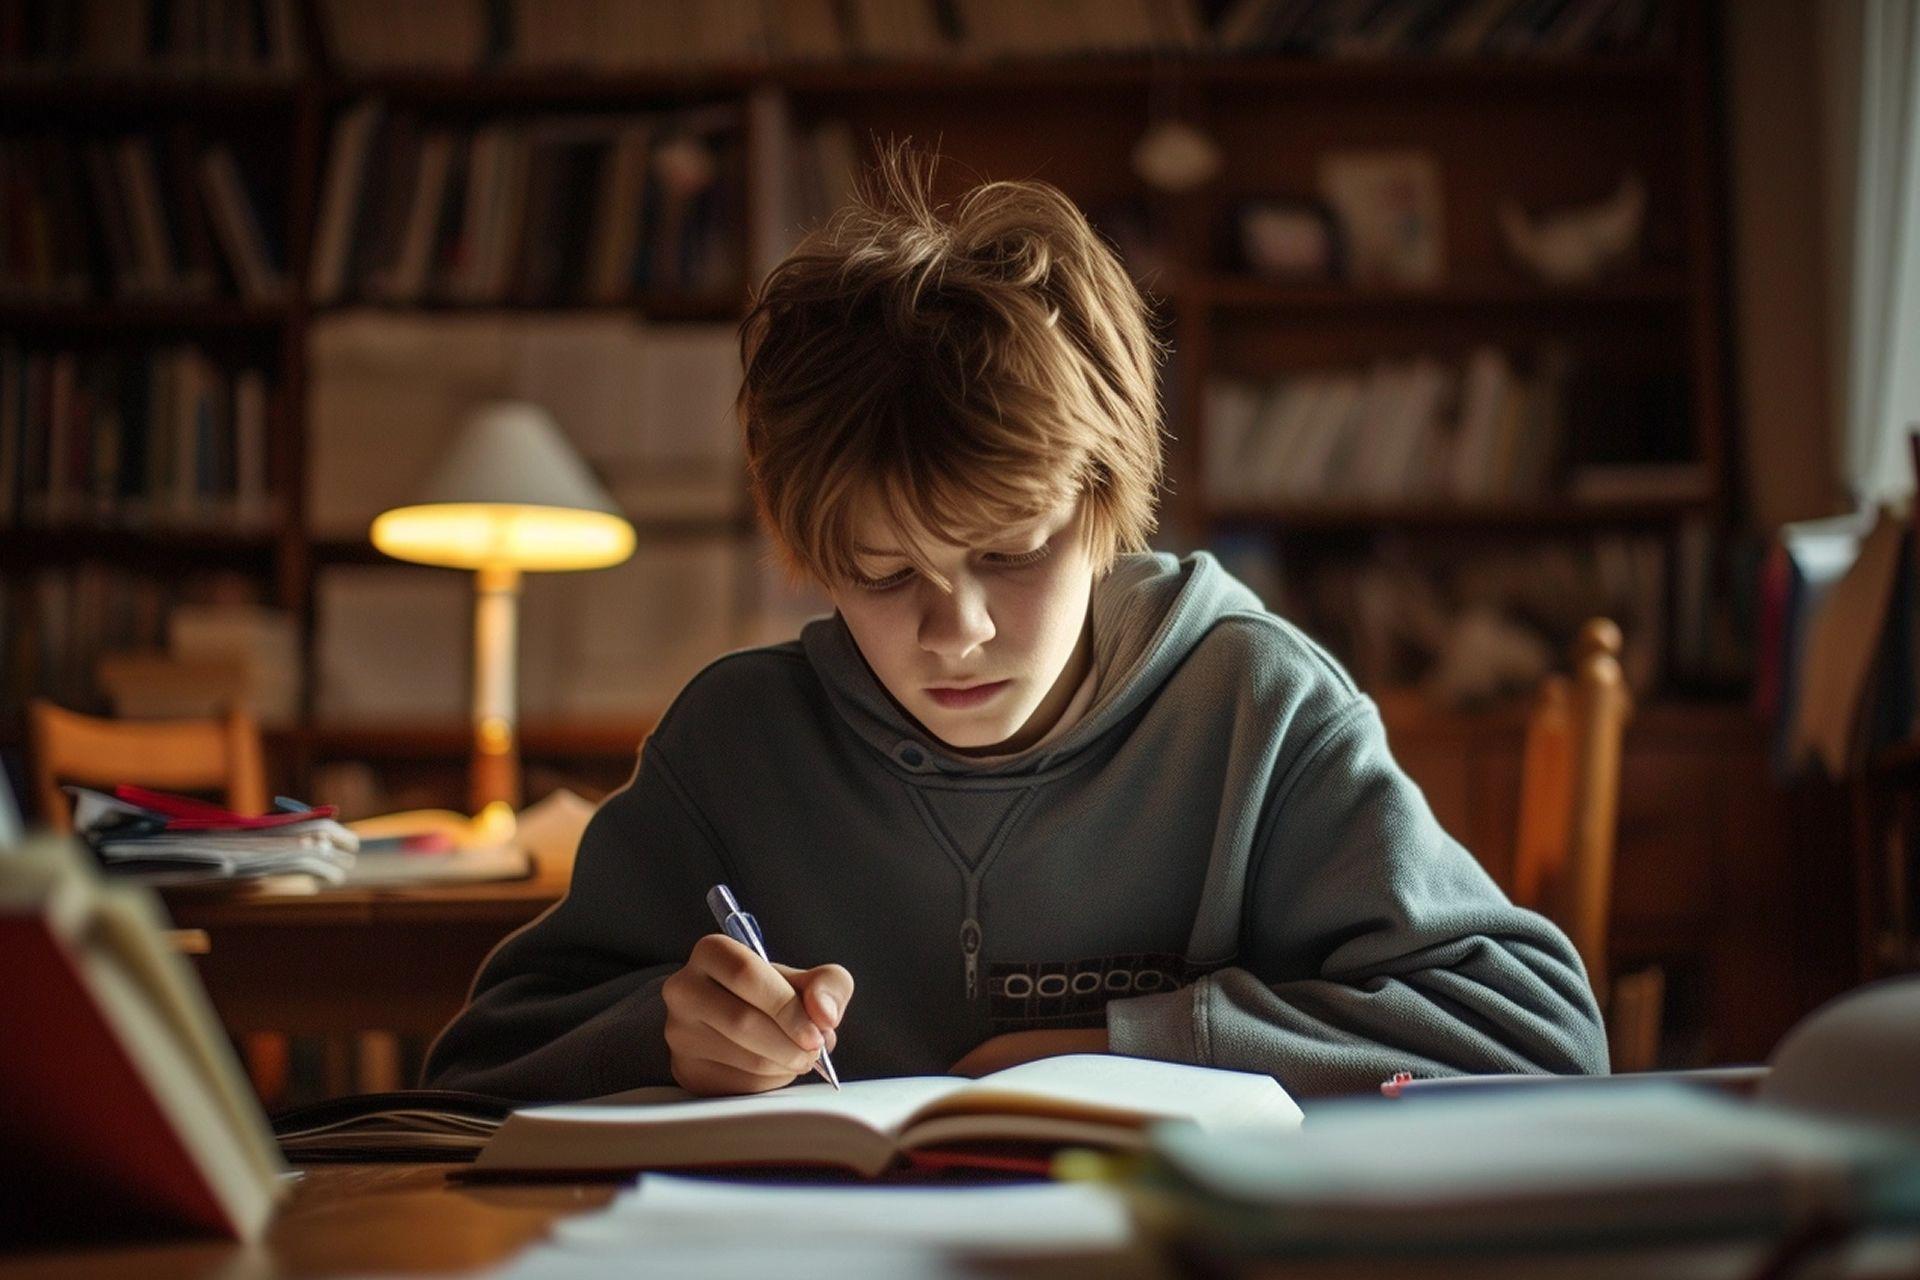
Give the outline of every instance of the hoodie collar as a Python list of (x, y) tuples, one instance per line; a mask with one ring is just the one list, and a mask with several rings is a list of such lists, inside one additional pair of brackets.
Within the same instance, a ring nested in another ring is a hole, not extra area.
[(1122, 555), (1111, 571), (1094, 585), (1091, 604), (1096, 696), (1081, 720), (1057, 738), (987, 764), (953, 752), (899, 709), (866, 664), (839, 613), (807, 623), (800, 636), (803, 649), (838, 712), (851, 728), (900, 770), (924, 776), (999, 778), (1034, 775), (1066, 764), (1151, 698), (1224, 612), (1263, 608), (1256, 596), (1226, 572), (1209, 553), (1201, 550), (1181, 559), (1163, 551)]

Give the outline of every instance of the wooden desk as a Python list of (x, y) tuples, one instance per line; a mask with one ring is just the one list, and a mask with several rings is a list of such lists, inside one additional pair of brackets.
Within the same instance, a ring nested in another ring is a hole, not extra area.
[(221, 1019), (233, 1033), (261, 1030), (323, 1034), (373, 1029), (432, 1035), (461, 1008), (477, 967), (495, 944), (558, 900), (564, 887), (536, 879), (522, 882), (397, 890), (335, 890), (311, 895), (239, 896), (208, 890), (172, 890), (162, 895), (176, 927), (205, 930), (211, 949), (193, 960)]
[[(498, 1265), (525, 1247), (543, 1239), (557, 1219), (603, 1207), (619, 1189), (619, 1183), (451, 1183), (448, 1165), (330, 1165), (308, 1168), (260, 1245), (249, 1248), (221, 1242), (185, 1241), (118, 1246), (66, 1247), (16, 1254), (0, 1253), (0, 1280), (76, 1280), (125, 1275), (145, 1280), (198, 1280), (213, 1276), (268, 1280), (281, 1277), (467, 1272)], [(1069, 1263), (1053, 1257), (1037, 1268), (997, 1262), (981, 1276), (1041, 1276), (1091, 1280), (1157, 1280), (1169, 1274), (1144, 1247), (1119, 1258), (1110, 1254)]]
[[(604, 1207), (620, 1187), (615, 1183), (464, 1183), (449, 1180), (449, 1165), (331, 1165), (308, 1168), (262, 1242), (254, 1247), (202, 1240), (59, 1247), (17, 1253), (0, 1246), (0, 1280), (84, 1280), (128, 1275), (143, 1280), (247, 1280), (373, 1274), (462, 1274), (495, 1267), (546, 1237), (555, 1221)], [(1757, 1274), (1769, 1251), (1762, 1245), (1738, 1243), (1502, 1256), (1447, 1255), (1291, 1259), (1271, 1271), (1298, 1280), (1539, 1280), (1620, 1280), (1623, 1276), (1725, 1280)], [(986, 1260), (948, 1273), (1002, 1280), (1031, 1276), (1059, 1280), (1168, 1280), (1187, 1272), (1141, 1242), (1127, 1249), (1094, 1256)], [(1859, 1243), (1813, 1261), (1810, 1271), (1821, 1276), (1900, 1280), (1920, 1273), (1920, 1235)], [(609, 1268), (606, 1256), (582, 1255), (581, 1274), (658, 1274), (641, 1263)], [(725, 1274), (726, 1240), (714, 1241), (716, 1274)]]

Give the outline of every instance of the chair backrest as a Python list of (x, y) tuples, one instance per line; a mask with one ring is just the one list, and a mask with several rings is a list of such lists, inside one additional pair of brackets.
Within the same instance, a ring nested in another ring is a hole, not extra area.
[(44, 820), (57, 831), (71, 831), (71, 807), (59, 784), (64, 781), (103, 787), (126, 784), (177, 790), (216, 790), (223, 793), (227, 808), (246, 813), (264, 812), (268, 801), (260, 733), (250, 713), (236, 708), (222, 718), (148, 721), (103, 719), (68, 711), (42, 699), (30, 706), (35, 785)]
[(1553, 675), (1543, 682), (1528, 722), (1523, 756), (1513, 899), (1550, 917), (1567, 932), (1582, 958), (1595, 992), (1604, 1004), (1609, 976), (1607, 947), (1615, 853), (1622, 737), (1632, 704), (1619, 664), (1621, 633), (1612, 621), (1598, 617), (1585, 623), (1575, 646), (1571, 676)]

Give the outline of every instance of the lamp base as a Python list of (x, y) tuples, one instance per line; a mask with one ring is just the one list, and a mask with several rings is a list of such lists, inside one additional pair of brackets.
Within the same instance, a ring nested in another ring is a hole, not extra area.
[(475, 814), (496, 802), (517, 809), (521, 799), (521, 775), (515, 727), (516, 715), (517, 611), (521, 574), (508, 566), (483, 567), (476, 574), (473, 719), (474, 750), (470, 774), (470, 801)]
[(490, 804), (501, 802), (514, 809), (519, 807), (522, 783), (521, 769), (517, 743), (510, 729), (489, 733), (487, 725), (477, 730), (470, 770), (470, 810), (477, 815)]

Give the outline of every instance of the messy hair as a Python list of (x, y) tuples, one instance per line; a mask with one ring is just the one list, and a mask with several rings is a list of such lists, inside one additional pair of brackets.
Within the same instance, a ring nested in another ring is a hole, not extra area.
[(860, 577), (854, 542), (856, 510), (876, 502), (914, 566), (945, 589), (915, 531), (959, 545), (975, 544), (1076, 500), (1093, 565), (1102, 573), (1122, 551), (1142, 549), (1153, 530), (1164, 456), (1155, 371), (1166, 349), (1149, 327), (1146, 302), (1112, 249), (1058, 187), (1036, 180), (987, 182), (968, 191), (951, 209), (932, 200), (936, 156), (890, 142), (863, 175), (855, 198), (804, 239), (760, 284), (740, 331), (744, 380), (736, 402), (756, 507), (790, 570), (828, 584)]

